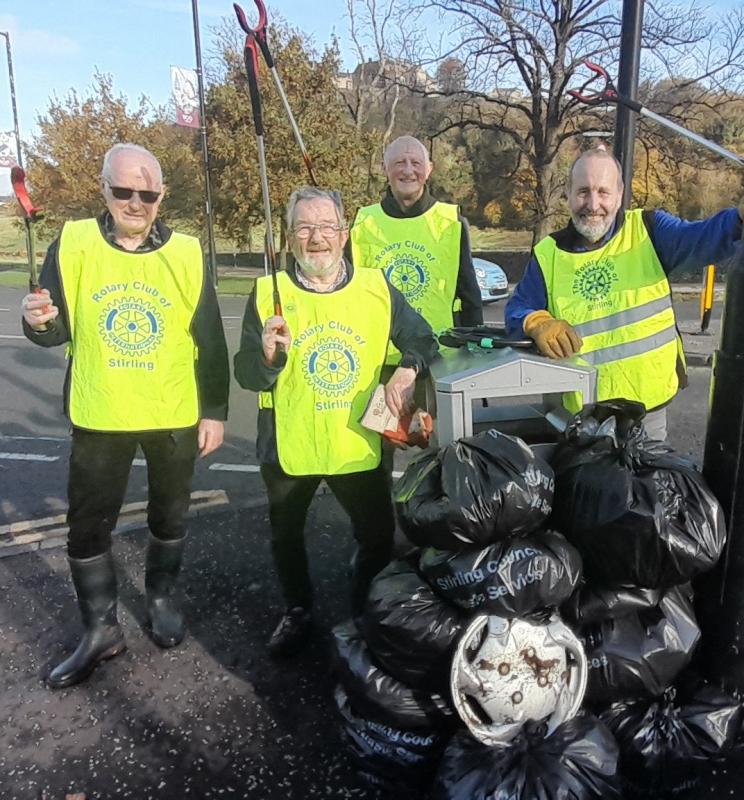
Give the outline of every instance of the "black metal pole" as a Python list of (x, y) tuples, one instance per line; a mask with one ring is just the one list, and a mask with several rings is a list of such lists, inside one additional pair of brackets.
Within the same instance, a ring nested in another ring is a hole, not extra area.
[(744, 323), (744, 250), (740, 250), (726, 280), (726, 294), (720, 346), (714, 355), (704, 457), (703, 474), (722, 507), (727, 525), (728, 539), (723, 556), (714, 570), (695, 581), (696, 608), (702, 633), (701, 662), (707, 677), (730, 692), (744, 694), (744, 391)]
[[(16, 98), (12, 57), (11, 45), (9, 32), (4, 32), (0, 31), (0, 36), (5, 37), (6, 43), (8, 70), (10, 90), (10, 94), (16, 144), (16, 158), (18, 166), (23, 168), (23, 163), (21, 143), (19, 122)], [(29, 227), (27, 224), (25, 235), (26, 241), (27, 257), (30, 264), (32, 259), (35, 258), (33, 238)]]
[[(640, 63), (641, 39), (643, 20), (644, 0), (623, 0), (621, 41), (617, 89), (619, 93), (635, 100), (637, 100)], [(637, 113), (619, 104), (617, 105), (614, 145), (614, 153), (622, 165), (622, 174), (624, 185), (623, 208), (629, 208), (632, 198), (632, 185), (635, 137), (637, 118)]]
[(206, 112), (200, 40), (198, 9), (198, 0), (192, 0), (192, 8), (196, 61), (196, 70), (197, 76), (200, 113), (200, 129), (204, 172), (208, 241), (208, 252), (209, 266), (214, 286), (218, 283), (215, 240), (212, 213), (211, 183), (210, 179), (208, 143), (206, 121)]

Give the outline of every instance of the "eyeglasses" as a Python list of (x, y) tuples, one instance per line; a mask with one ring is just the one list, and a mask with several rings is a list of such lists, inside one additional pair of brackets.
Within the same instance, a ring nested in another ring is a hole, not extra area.
[(156, 202), (161, 195), (161, 191), (145, 190), (135, 190), (123, 187), (117, 187), (107, 183), (114, 198), (118, 200), (130, 200), (134, 194), (138, 195), (141, 202), (148, 205)]
[(323, 237), (329, 239), (334, 237), (341, 231), (346, 229), (346, 225), (330, 224), (325, 223), (321, 224), (302, 224), (297, 226), (292, 229), (292, 233), (299, 239), (309, 239), (315, 230), (318, 230)]

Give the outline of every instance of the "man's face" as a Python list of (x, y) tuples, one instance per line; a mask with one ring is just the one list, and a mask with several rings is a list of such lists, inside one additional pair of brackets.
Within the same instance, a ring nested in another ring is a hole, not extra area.
[[(165, 191), (156, 162), (145, 154), (132, 150), (121, 150), (113, 155), (109, 164), (109, 174), (102, 178), (102, 191), (107, 207), (113, 218), (117, 234), (125, 236), (136, 236), (147, 235), (157, 215)], [(136, 190), (129, 199), (117, 199), (112, 190)], [(154, 202), (146, 202), (151, 197), (142, 197), (138, 191), (157, 193)]]
[(328, 198), (314, 198), (299, 201), (295, 207), (293, 226), (288, 238), (294, 257), (304, 273), (311, 277), (327, 277), (335, 274), (341, 262), (344, 247), (348, 238), (348, 230), (337, 230), (341, 224), (335, 204)]
[(577, 230), (587, 241), (594, 243), (600, 240), (611, 228), (622, 201), (622, 186), (616, 163), (611, 158), (586, 157), (579, 160), (574, 166), (568, 198), (573, 224)]
[(419, 199), (423, 193), (425, 184), (432, 172), (432, 165), (422, 144), (416, 140), (405, 140), (392, 146), (388, 152), (384, 168), (392, 193), (396, 200), (411, 203)]

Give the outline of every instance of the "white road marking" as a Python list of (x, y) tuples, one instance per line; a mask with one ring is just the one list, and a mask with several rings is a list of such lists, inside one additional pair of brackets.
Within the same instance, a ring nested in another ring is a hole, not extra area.
[(222, 319), (225, 320), (237, 320), (243, 318), (239, 316), (222, 316)]
[(22, 453), (0, 452), (0, 460), (36, 461), (47, 462), (53, 462), (59, 460), (59, 456), (47, 456), (43, 455)]
[(16, 335), (0, 334), (0, 339), (26, 339), (27, 337), (23, 335)]
[(69, 440), (69, 437), (26, 436), (20, 435), (4, 435), (0, 434), (0, 439), (4, 439), (20, 441), (41, 441), (64, 442)]
[(209, 470), (214, 471), (223, 471), (242, 472), (257, 473), (260, 471), (260, 467), (256, 465), (242, 464), (233, 464), (215, 463), (209, 466)]
[[(218, 471), (238, 472), (257, 473), (260, 471), (260, 467), (256, 465), (244, 464), (235, 464), (215, 463), (209, 466), (209, 470)], [(394, 471), (392, 474), (395, 479), (402, 476), (404, 472), (398, 471)]]

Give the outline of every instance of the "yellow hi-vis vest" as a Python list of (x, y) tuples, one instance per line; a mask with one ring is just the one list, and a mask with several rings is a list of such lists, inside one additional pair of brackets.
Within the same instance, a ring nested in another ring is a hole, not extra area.
[[(584, 339), (579, 358), (597, 369), (597, 400), (621, 398), (642, 402), (649, 411), (669, 402), (678, 390), (677, 366), (678, 340), (669, 284), (644, 224), (641, 210), (626, 211), (623, 227), (602, 247), (588, 252), (569, 252), (559, 249), (552, 237), (543, 238), (535, 248), (535, 255), (545, 280), (549, 313), (571, 324)], [(582, 403), (580, 393), (567, 393), (563, 402), (570, 411), (579, 411)]]
[[(456, 205), (437, 202), (428, 211), (416, 217), (396, 218), (387, 215), (380, 204), (360, 208), (351, 232), (352, 257), (355, 267), (369, 267), (382, 269), (389, 282), (403, 294), (407, 301), (431, 326), (436, 334), (453, 326), (453, 311), (460, 308), (455, 296), (459, 267), (460, 244), (462, 229)], [(401, 354), (391, 345), (387, 363), (398, 365)]]
[(197, 350), (190, 329), (202, 289), (203, 269), (201, 249), (197, 239), (174, 233), (163, 246), (152, 252), (120, 251), (105, 240), (94, 218), (64, 224), (59, 249), (61, 283), (67, 310), (71, 343), (67, 351), (72, 355), (69, 403), (69, 415), (73, 425), (90, 430), (115, 432), (172, 429), (195, 425), (200, 417), (196, 377)]
[[(259, 406), (274, 408), (277, 450), (282, 470), (291, 475), (337, 475), (369, 470), (378, 466), (381, 455), (381, 435), (363, 427), (359, 422), (378, 383), (388, 344), (392, 313), (390, 290), (381, 272), (355, 269), (351, 279), (343, 288), (329, 293), (316, 293), (299, 288), (284, 272), (277, 275), (283, 315), (292, 337), (286, 363), (271, 391), (259, 393)], [(274, 313), (271, 278), (262, 276), (256, 283), (256, 308), (262, 324)]]

